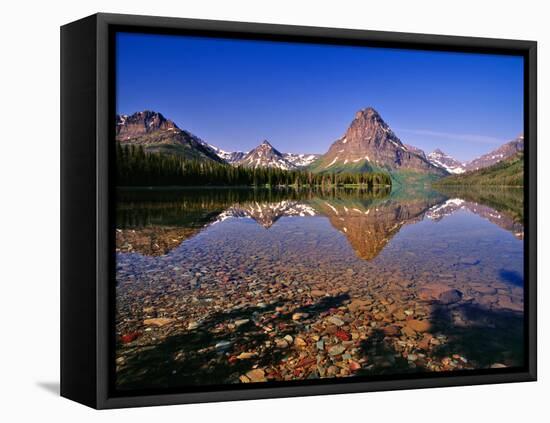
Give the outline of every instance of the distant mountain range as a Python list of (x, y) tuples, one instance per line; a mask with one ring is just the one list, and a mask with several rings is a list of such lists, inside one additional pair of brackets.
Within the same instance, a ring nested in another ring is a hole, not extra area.
[(440, 167), (444, 169), (448, 172), (452, 174), (459, 174), (465, 172), (465, 168), (463, 164), (457, 160), (450, 156), (445, 153), (438, 148), (431, 153), (427, 155), (427, 159), (434, 165)]
[(286, 170), (290, 170), (298, 168), (294, 164), (286, 160), (281, 152), (276, 149), (265, 139), (260, 145), (247, 153), (241, 159), (233, 164), (248, 167), (255, 168), (268, 167)]
[(256, 167), (269, 167), (290, 170), (301, 168), (308, 166), (321, 155), (317, 154), (280, 153), (266, 139), (257, 147), (248, 152), (237, 151), (233, 152), (228, 152), (208, 143), (195, 135), (178, 127), (173, 121), (165, 118), (161, 113), (152, 111), (143, 111), (128, 115), (116, 115), (116, 140), (122, 144), (140, 145), (148, 152), (154, 152), (170, 154), (174, 154), (190, 160), (204, 160), (230, 164), (235, 166)]
[(456, 175), (488, 167), (507, 159), (522, 151), (524, 143), (523, 135), (480, 157), (464, 164), (438, 149), (429, 154), (414, 146), (403, 144), (397, 136), (376, 110), (370, 107), (358, 112), (344, 135), (333, 143), (325, 154), (289, 153), (280, 152), (269, 141), (265, 140), (252, 150), (245, 152), (240, 151), (228, 152), (208, 143), (195, 135), (178, 127), (174, 122), (166, 118), (160, 113), (152, 111), (137, 112), (131, 115), (118, 115), (116, 119), (116, 140), (122, 144), (141, 145), (146, 151), (177, 155), (190, 160), (202, 160), (247, 167), (267, 167), (287, 170), (306, 169), (316, 172), (352, 172), (383, 171), (394, 172), (407, 171), (441, 177), (451, 174)]
[(524, 137), (522, 135), (517, 138), (504, 144), (498, 148), (469, 162), (465, 163), (465, 170), (470, 171), (477, 170), (491, 166), (499, 162), (515, 155), (515, 154), (524, 150)]
[(439, 149), (435, 150), (426, 156), (429, 161), (435, 165), (443, 168), (451, 174), (460, 174), (486, 168), (492, 166), (513, 156), (524, 149), (524, 137), (520, 136), (515, 139), (506, 143), (494, 150), (470, 161), (466, 162), (460, 162)]
[(306, 167), (310, 165), (320, 157), (321, 157), (321, 154), (305, 154), (287, 153), (283, 153), (284, 159), (291, 163), (298, 168)]
[[(250, 165), (254, 167), (264, 166), (267, 167), (275, 167), (283, 169), (294, 169), (303, 168), (308, 166), (321, 156), (320, 154), (314, 154), (282, 153), (277, 150), (265, 139), (259, 146), (249, 152), (236, 151), (232, 152), (228, 152), (209, 144), (210, 148), (215, 151), (217, 155), (231, 165)], [(272, 158), (271, 162), (268, 158)]]
[(234, 152), (228, 152), (221, 149), (215, 146), (208, 144), (208, 145), (220, 158), (224, 160), (228, 163), (234, 165), (238, 163), (247, 153), (247, 152), (236, 151)]
[(475, 170), (471, 170), (459, 175), (453, 175), (436, 182), (440, 186), (513, 186), (520, 187), (524, 185), (524, 162), (523, 151), (518, 151), (512, 155), (487, 167), (482, 167)]

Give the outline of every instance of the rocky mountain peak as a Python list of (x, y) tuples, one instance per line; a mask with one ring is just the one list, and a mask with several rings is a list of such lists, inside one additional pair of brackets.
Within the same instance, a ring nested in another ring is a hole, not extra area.
[(408, 144), (404, 144), (405, 147), (411, 152), (422, 157), (422, 158), (427, 159), (425, 152), (421, 149), (415, 146)]
[(129, 115), (117, 115), (116, 120), (116, 133), (117, 139), (127, 139), (134, 138), (157, 131), (170, 131), (177, 132), (181, 131), (174, 122), (165, 118), (161, 113), (149, 110), (145, 110)]
[(517, 138), (502, 145), (496, 149), (477, 158), (465, 164), (466, 170), (471, 171), (491, 166), (512, 156), (519, 152), (524, 150), (524, 139), (523, 135), (517, 136)]
[(295, 169), (296, 167), (294, 164), (285, 159), (284, 155), (272, 146), (267, 140), (263, 140), (261, 144), (249, 152), (240, 160), (235, 164), (247, 167), (266, 167), (277, 168), (286, 170)]
[(356, 113), (355, 118), (356, 119), (381, 119), (380, 115), (379, 114), (374, 108), (369, 106), (369, 107), (360, 110)]
[(122, 144), (137, 145), (142, 146), (147, 152), (154, 153), (163, 153), (176, 155), (191, 160), (201, 160), (212, 161), (220, 163), (225, 163), (208, 144), (189, 132), (181, 129), (171, 120), (164, 117), (161, 113), (149, 110), (136, 112), (131, 115), (116, 115), (116, 141)]
[(353, 137), (361, 134), (374, 136), (375, 135), (383, 136), (385, 134), (391, 135), (395, 142), (401, 145), (401, 141), (393, 133), (386, 122), (382, 118), (378, 112), (373, 107), (368, 107), (357, 112), (354, 119), (351, 124), (346, 133)]
[(459, 161), (450, 156), (437, 147), (433, 152), (427, 155), (427, 159), (434, 165), (440, 167), (444, 169), (449, 173), (458, 174), (465, 172), (465, 168), (463, 164)]
[(407, 149), (376, 110), (370, 106), (357, 112), (344, 136), (333, 143), (326, 154), (321, 157), (315, 164), (316, 170), (321, 171), (338, 171), (346, 168), (364, 171), (375, 169), (393, 171), (403, 169), (407, 169), (425, 173), (432, 173), (442, 175), (448, 174), (445, 170), (429, 163), (423, 155)]
[(253, 151), (260, 152), (272, 153), (281, 155), (281, 153), (276, 149), (272, 145), (267, 139), (264, 139), (261, 143), (261, 144), (256, 147)]

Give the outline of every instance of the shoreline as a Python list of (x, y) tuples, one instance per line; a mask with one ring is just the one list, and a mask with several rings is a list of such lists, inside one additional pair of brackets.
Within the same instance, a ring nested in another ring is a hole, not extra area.
[(265, 189), (269, 190), (276, 189), (306, 189), (310, 190), (328, 188), (332, 189), (337, 188), (362, 188), (366, 189), (381, 188), (391, 188), (393, 185), (379, 184), (370, 186), (368, 185), (347, 184), (343, 185), (331, 185), (299, 186), (293, 185), (271, 186), (259, 186), (237, 185), (232, 186), (216, 185), (189, 186), (181, 185), (159, 186), (115, 186), (115, 189), (120, 190), (181, 190), (190, 189), (194, 190), (203, 189), (249, 189), (253, 190), (260, 189)]
[(524, 185), (472, 185), (464, 184), (460, 185), (448, 184), (432, 184), (432, 187), (436, 188), (440, 187), (459, 188), (465, 188), (463, 189), (470, 188), (503, 188), (507, 189), (511, 188), (524, 189)]

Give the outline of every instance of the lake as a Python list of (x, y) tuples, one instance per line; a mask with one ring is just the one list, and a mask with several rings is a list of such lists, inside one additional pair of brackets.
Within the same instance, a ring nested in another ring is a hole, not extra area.
[(322, 190), (256, 189), (119, 190), (117, 194), (116, 273), (116, 385), (117, 389), (180, 388), (187, 386), (261, 382), (454, 371), (523, 366), (523, 336), (523, 191), (511, 189), (444, 191), (380, 187), (368, 191), (355, 188)]

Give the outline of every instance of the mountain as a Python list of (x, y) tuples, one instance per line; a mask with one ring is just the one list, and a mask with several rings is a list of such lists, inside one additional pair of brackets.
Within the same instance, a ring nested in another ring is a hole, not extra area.
[[(434, 165), (442, 168), (451, 174), (457, 175), (490, 167), (513, 156), (519, 152), (523, 151), (524, 142), (523, 135), (509, 142), (492, 151), (477, 158), (469, 162), (462, 163), (445, 153), (438, 148), (426, 156), (427, 160)], [(411, 146), (407, 146), (410, 150), (416, 148)], [(423, 150), (416, 149), (418, 152)]]
[(157, 152), (177, 155), (190, 160), (201, 160), (212, 161), (220, 163), (226, 163), (223, 159), (218, 156), (215, 151), (199, 138), (188, 132), (179, 128), (174, 122), (166, 118), (160, 113), (152, 111), (143, 111), (128, 115), (116, 115), (116, 140), (123, 145), (125, 144), (142, 146), (148, 152)]
[(472, 171), (491, 166), (514, 155), (518, 152), (524, 151), (524, 137), (522, 135), (517, 138), (488, 153), (481, 156), (465, 164), (465, 171)]
[(294, 164), (285, 159), (282, 153), (277, 150), (265, 139), (259, 146), (245, 154), (243, 158), (234, 163), (234, 164), (246, 167), (250, 167), (254, 168), (263, 167), (276, 168), (286, 170), (292, 170), (298, 168)]
[(219, 157), (228, 163), (234, 165), (242, 159), (244, 158), (247, 153), (248, 152), (243, 152), (239, 151), (231, 152), (226, 151), (219, 148), (208, 143), (208, 147), (212, 149), (218, 156)]
[(523, 152), (519, 151), (512, 156), (498, 162), (491, 166), (475, 170), (469, 171), (460, 175), (453, 175), (437, 181), (436, 186), (471, 186), (475, 185), (488, 186), (524, 186), (524, 161)]
[[(297, 168), (306, 167), (308, 166), (321, 156), (320, 154), (286, 153), (280, 153), (285, 160)], [(217, 155), (228, 163), (234, 165), (238, 165), (239, 163), (249, 152), (245, 152), (237, 151), (231, 152), (225, 151), (215, 146), (208, 144), (209, 147), (216, 152)]]
[(413, 153), (416, 154), (425, 159), (427, 159), (426, 156), (425, 152), (421, 149), (417, 147), (408, 144), (404, 144), (404, 145), (407, 149), (408, 150)]
[(412, 171), (417, 173), (430, 174), (441, 176), (448, 175), (445, 170), (432, 164), (425, 158), (407, 149), (387, 124), (381, 117), (377, 111), (370, 107), (358, 112), (343, 137), (335, 141), (326, 153), (311, 165), (311, 170), (318, 172), (360, 171), (383, 170), (392, 172), (401, 171)]
[(295, 166), (300, 168), (301, 167), (306, 167), (310, 165), (322, 155), (318, 154), (307, 154), (287, 153), (283, 153), (284, 159), (291, 163)]
[(460, 162), (452, 157), (448, 155), (439, 149), (437, 149), (430, 153), (427, 157), (428, 161), (434, 165), (440, 167), (444, 169), (448, 172), (452, 174), (460, 174), (465, 172), (464, 165)]

